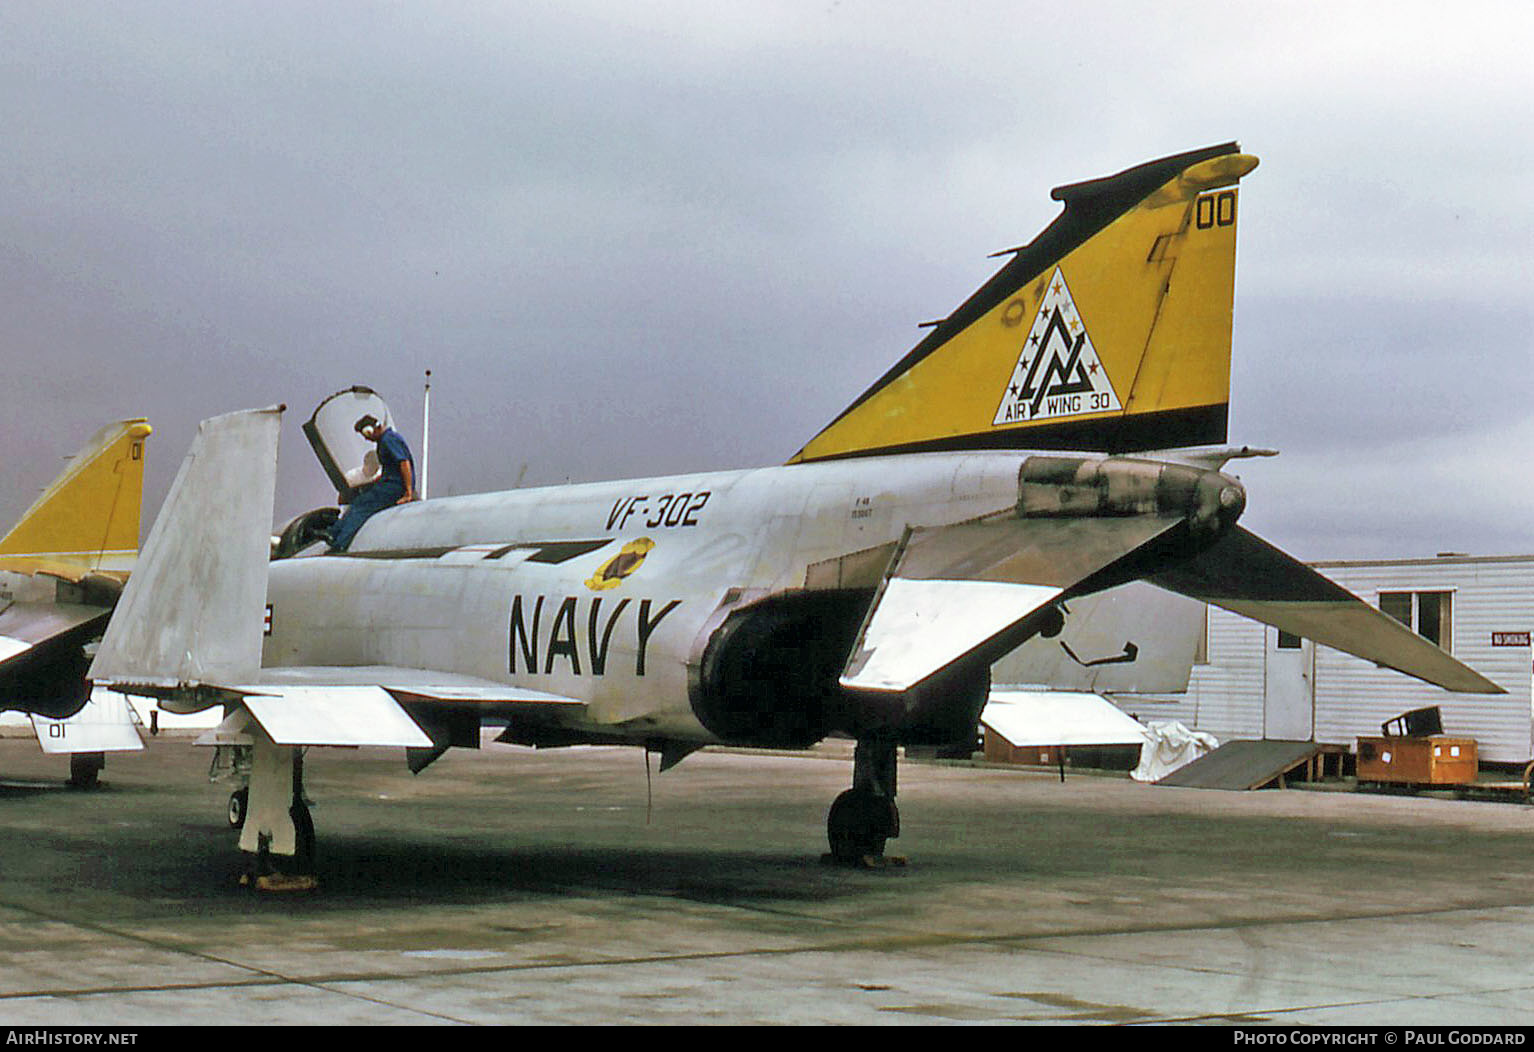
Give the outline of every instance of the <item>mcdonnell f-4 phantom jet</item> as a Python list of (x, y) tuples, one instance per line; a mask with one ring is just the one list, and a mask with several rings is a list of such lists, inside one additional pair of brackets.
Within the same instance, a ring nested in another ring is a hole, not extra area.
[(146, 439), (152, 428), (142, 419), (129, 419), (100, 428), (0, 541), (0, 709), (27, 712), (45, 752), (71, 755), (71, 784), (94, 785), (107, 752), (141, 749), (125, 699), (104, 690), (93, 694), (88, 690), (86, 646), (101, 635), (137, 556)]
[[(92, 678), (186, 712), (221, 705), (228, 715), (210, 740), (251, 748), (249, 798), (239, 842), (258, 881), (312, 873), (313, 827), (303, 796), (301, 750), (308, 746), (402, 745), (417, 771), (451, 746), (476, 747), (485, 721), (506, 725), (498, 740), (540, 746), (622, 742), (661, 752), (663, 770), (704, 745), (806, 746), (832, 734), (856, 739), (852, 785), (831, 804), (827, 832), (836, 860), (876, 860), (899, 830), (895, 761), (900, 745), (972, 743), (993, 662), (1033, 636), (1060, 632), (1073, 599), (1137, 580), (1221, 606), (1456, 691), (1499, 692), (1497, 685), (1238, 525), (1246, 498), (1241, 482), (1215, 468), (1230, 451), (1153, 452), (1226, 443), (1238, 182), (1258, 164), (1232, 143), (1168, 157), (1052, 192), (1063, 213), (782, 467), (451, 497), (398, 506), (369, 519), (346, 554), (301, 553), (268, 561), (280, 406), (205, 420), (153, 530), (91, 671)], [(334, 477), (353, 467), (333, 449)]]

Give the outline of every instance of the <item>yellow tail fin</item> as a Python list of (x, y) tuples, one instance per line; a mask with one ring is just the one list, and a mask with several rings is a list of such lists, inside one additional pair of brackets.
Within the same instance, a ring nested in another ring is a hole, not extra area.
[(0, 542), (0, 568), (21, 572), (70, 568), (93, 570), (127, 569), (138, 548), (143, 478), (145, 440), (152, 430), (144, 419), (133, 419), (110, 424), (99, 430)]
[(1238, 183), (1258, 162), (1231, 143), (1152, 161), (1101, 179), (1056, 188), (1051, 196), (1064, 203), (1064, 212), (960, 307), (791, 459), (790, 463), (912, 451), (1014, 448), (1120, 452), (1226, 442)]

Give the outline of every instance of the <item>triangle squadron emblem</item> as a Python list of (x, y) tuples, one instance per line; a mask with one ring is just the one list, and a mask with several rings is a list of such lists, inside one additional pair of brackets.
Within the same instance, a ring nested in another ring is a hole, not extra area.
[(993, 426), (1122, 409), (1121, 404), (1095, 350), (1067, 286), (1061, 268), (1056, 267), (993, 420)]

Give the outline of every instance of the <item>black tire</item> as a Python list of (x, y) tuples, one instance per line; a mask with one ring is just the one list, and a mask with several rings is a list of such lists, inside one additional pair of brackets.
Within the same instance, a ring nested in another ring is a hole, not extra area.
[(852, 788), (841, 793), (832, 804), (827, 820), (828, 838), (832, 860), (845, 864), (856, 864), (869, 857), (882, 858), (887, 840), (899, 834), (898, 810), (893, 800), (866, 789)]
[(100, 774), (105, 764), (105, 757), (103, 753), (76, 753), (70, 755), (70, 771), (69, 784), (72, 789), (90, 790), (98, 787)]
[(231, 793), (228, 803), (227, 817), (230, 827), (236, 829), (243, 829), (248, 809), (249, 787), (239, 789)]

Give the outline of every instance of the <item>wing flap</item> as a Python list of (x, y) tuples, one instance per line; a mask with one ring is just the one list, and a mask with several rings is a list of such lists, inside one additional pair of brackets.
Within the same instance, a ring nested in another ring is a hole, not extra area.
[(583, 711), (585, 703), (577, 699), (458, 674), (389, 666), (317, 666), (263, 669), (255, 682), (221, 687), (224, 702), (238, 709), (200, 744), (242, 744), (248, 741), (249, 721), (253, 719), (275, 744), (289, 746), (401, 746), (409, 748), (431, 748), (434, 742), (404, 707), (406, 703), (513, 706), (519, 711)]
[(276, 744), (287, 746), (383, 746), (430, 747), (431, 741), (388, 692), (377, 686), (264, 686), (248, 688), (263, 691), (243, 698), (242, 706)]
[(1504, 689), (1405, 626), (1240, 526), (1233, 529), (1185, 564), (1150, 576), (1153, 583), (1414, 677), (1451, 691), (1470, 693), (1507, 693)]
[(585, 708), (585, 702), (572, 697), (505, 684), (468, 675), (396, 666), (299, 666), (263, 668), (255, 685), (244, 689), (261, 692), (271, 687), (313, 687), (318, 688), (356, 686), (379, 687), (400, 700), (452, 703), (466, 703), (544, 706), (560, 709)]
[(1048, 586), (963, 580), (914, 580), (898, 578), (889, 581), (841, 676), (840, 683), (846, 687), (887, 691), (904, 691), (956, 661), (986, 641), (1013, 626), (1058, 597), (1062, 590)]
[(1058, 520), (1002, 518), (907, 531), (838, 681), (846, 688), (901, 692), (989, 648), (1001, 648), (992, 659), (1021, 642), (1019, 638), (1004, 646), (999, 642), (1060, 597), (1094, 579), (1177, 527), (1183, 520), (1178, 517), (1149, 515), (1118, 518)]

